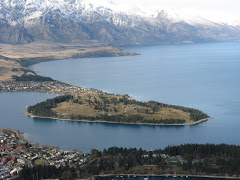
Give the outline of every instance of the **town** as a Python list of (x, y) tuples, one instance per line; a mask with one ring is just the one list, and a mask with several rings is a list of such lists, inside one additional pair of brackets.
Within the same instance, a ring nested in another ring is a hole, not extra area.
[(68, 94), (78, 94), (82, 93), (93, 94), (103, 94), (103, 92), (92, 88), (82, 88), (77, 86), (73, 86), (68, 84), (57, 81), (7, 81), (5, 82), (0, 82), (0, 92), (19, 91), (34, 91), (50, 93), (57, 94), (63, 94), (61, 95)]
[[(96, 163), (98, 157), (95, 156), (94, 151), (90, 153), (83, 153), (77, 150), (70, 151), (62, 150), (58, 147), (54, 147), (47, 145), (40, 146), (37, 144), (32, 144), (24, 138), (23, 133), (17, 130), (4, 129), (0, 129), (0, 179), (16, 179), (20, 171), (25, 167), (32, 168), (37, 165), (48, 166), (54, 166), (57, 168), (59, 168), (67, 166), (75, 168), (78, 167), (83, 168), (86, 166)], [(181, 156), (174, 157), (170, 157), (164, 154), (161, 154), (161, 159), (164, 159), (167, 164), (172, 165), (176, 165), (183, 164), (183, 160)], [(149, 158), (149, 154), (145, 154), (141, 156), (144, 160)], [(152, 158), (157, 158), (158, 154), (152, 154)]]
[(18, 174), (22, 169), (24, 167), (32, 167), (36, 165), (55, 166), (56, 168), (65, 167), (63, 166), (75, 167), (78, 165), (79, 167), (83, 167), (89, 163), (89, 162), (93, 162), (94, 159), (91, 158), (90, 154), (86, 154), (76, 150), (74, 151), (67, 151), (61, 150), (57, 147), (45, 146), (41, 146), (32, 144), (25, 140), (22, 133), (18, 131), (7, 129), (0, 129), (0, 179), (5, 179), (9, 178), (12, 179), (16, 178)]
[[(230, 175), (235, 178), (239, 178), (239, 162), (237, 158), (238, 155), (233, 155), (234, 152), (240, 152), (240, 146), (228, 145), (223, 144), (219, 145), (209, 144), (204, 145), (190, 144), (175, 146), (169, 146), (161, 150), (147, 151), (141, 149), (131, 148), (125, 148), (111, 147), (102, 151), (92, 149), (90, 153), (83, 153), (77, 150), (67, 151), (54, 146), (33, 144), (26, 140), (22, 132), (17, 130), (4, 129), (0, 129), (0, 180), (5, 179), (32, 179), (33, 177), (42, 178), (80, 179), (84, 178), (91, 179), (100, 179), (108, 177), (125, 176), (140, 176), (148, 174), (152, 176), (187, 176), (185, 177), (196, 176), (208, 177), (219, 176), (224, 177)], [(47, 175), (41, 172), (41, 168), (45, 168), (49, 173)], [(237, 165), (232, 167), (231, 163), (222, 163), (230, 161)], [(220, 161), (219, 154), (225, 154)], [(191, 155), (186, 155), (187, 151)], [(29, 170), (35, 168), (35, 170)], [(208, 170), (206, 174), (206, 169)]]

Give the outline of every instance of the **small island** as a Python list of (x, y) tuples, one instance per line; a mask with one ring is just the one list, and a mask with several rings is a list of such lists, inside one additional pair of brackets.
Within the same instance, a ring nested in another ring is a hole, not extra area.
[(183, 106), (170, 105), (154, 101), (144, 102), (138, 101), (134, 99), (127, 95), (118, 95), (106, 93), (96, 90), (92, 90), (90, 94), (88, 90), (87, 92), (68, 94), (61, 96), (56, 97), (37, 104), (33, 106), (28, 107), (27, 113), (33, 117), (50, 118), (79, 121), (95, 122), (118, 123), (130, 124), (159, 125), (191, 125), (199, 123), (204, 121), (211, 117), (199, 110), (191, 108), (181, 107)]

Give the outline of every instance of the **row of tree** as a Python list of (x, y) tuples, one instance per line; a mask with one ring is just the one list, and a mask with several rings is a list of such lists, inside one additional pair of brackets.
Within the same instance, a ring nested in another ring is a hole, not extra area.
[(25, 167), (20, 171), (18, 179), (21, 180), (35, 180), (46, 179), (50, 178), (55, 179), (71, 180), (77, 177), (76, 170), (76, 168), (71, 168), (67, 166), (65, 167), (57, 168), (54, 166), (43, 166), (40, 165), (36, 166), (32, 167), (34, 168), (29, 167)]
[(46, 101), (38, 103), (37, 104), (33, 106), (29, 106), (27, 110), (28, 112), (29, 113), (37, 116), (44, 117), (57, 117), (57, 114), (51, 110), (53, 109), (51, 108), (56, 108), (58, 104), (62, 102), (69, 101), (69, 100), (74, 98), (73, 97), (72, 95), (65, 95), (63, 96), (59, 96), (52, 99), (47, 99)]
[(183, 124), (187, 121), (184, 120), (178, 119), (151, 119), (153, 120), (146, 119), (141, 115), (123, 115), (125, 114), (112, 115), (104, 114), (96, 116), (91, 116), (73, 115), (73, 114), (69, 116), (69, 119), (78, 120), (98, 121), (103, 121), (119, 123), (143, 123), (162, 124)]
[(37, 75), (25, 75), (25, 74), (19, 77), (17, 76), (13, 76), (13, 80), (14, 79), (17, 81), (36, 81), (40, 82), (49, 81), (54, 81), (53, 79), (49, 77), (45, 77)]

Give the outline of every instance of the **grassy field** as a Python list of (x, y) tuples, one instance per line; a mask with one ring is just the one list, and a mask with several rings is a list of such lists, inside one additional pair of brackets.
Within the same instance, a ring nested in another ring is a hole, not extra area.
[(19, 77), (23, 75), (23, 74), (28, 75), (33, 75), (35, 74), (27, 69), (29, 68), (24, 67), (19, 63), (15, 61), (9, 60), (5, 60), (0, 58), (0, 81), (14, 81), (13, 76), (15, 76)]
[(94, 117), (107, 114), (109, 116), (123, 115), (127, 117), (133, 115), (139, 115), (143, 117), (145, 121), (158, 120), (163, 120), (174, 119), (185, 120), (186, 124), (192, 122), (190, 119), (190, 114), (181, 110), (167, 107), (158, 107), (150, 103), (145, 103), (141, 104), (136, 101), (132, 101), (130, 97), (126, 96), (117, 96), (105, 94), (103, 95), (92, 94), (94, 95), (85, 94), (81, 94), (74, 97), (74, 99), (60, 103), (57, 107), (52, 109), (56, 113), (60, 115), (64, 118), (68, 118), (73, 115), (76, 116), (80, 115), (86, 117)]

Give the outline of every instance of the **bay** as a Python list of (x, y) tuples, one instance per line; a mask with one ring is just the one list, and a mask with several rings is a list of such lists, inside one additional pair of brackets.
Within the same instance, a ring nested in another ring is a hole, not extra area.
[(240, 118), (240, 113), (239, 109), (240, 105), (240, 85), (239, 81), (240, 77), (240, 42), (227, 42), (223, 43), (194, 44), (180, 45), (145, 46), (139, 47), (125, 47), (124, 49), (141, 53), (139, 56), (76, 59), (47, 62), (34, 65), (30, 68), (40, 75), (49, 76), (54, 79), (83, 87), (94, 88), (112, 93), (127, 94), (141, 101), (155, 100), (167, 103), (197, 108), (209, 114), (213, 119), (195, 126), (146, 126), (94, 123), (76, 122), (34, 118), (32, 119), (24, 114), (25, 107), (54, 96), (42, 93), (31, 93), (27, 92), (15, 93), (0, 93), (0, 110), (1, 116), (0, 127), (20, 129), (25, 132), (27, 137), (33, 141), (42, 144), (46, 144), (57, 145), (64, 149), (71, 149), (76, 148), (85, 151), (89, 151), (93, 148), (101, 149), (113, 146), (142, 148), (148, 150), (186, 143), (223, 143), (240, 145), (239, 136)]

